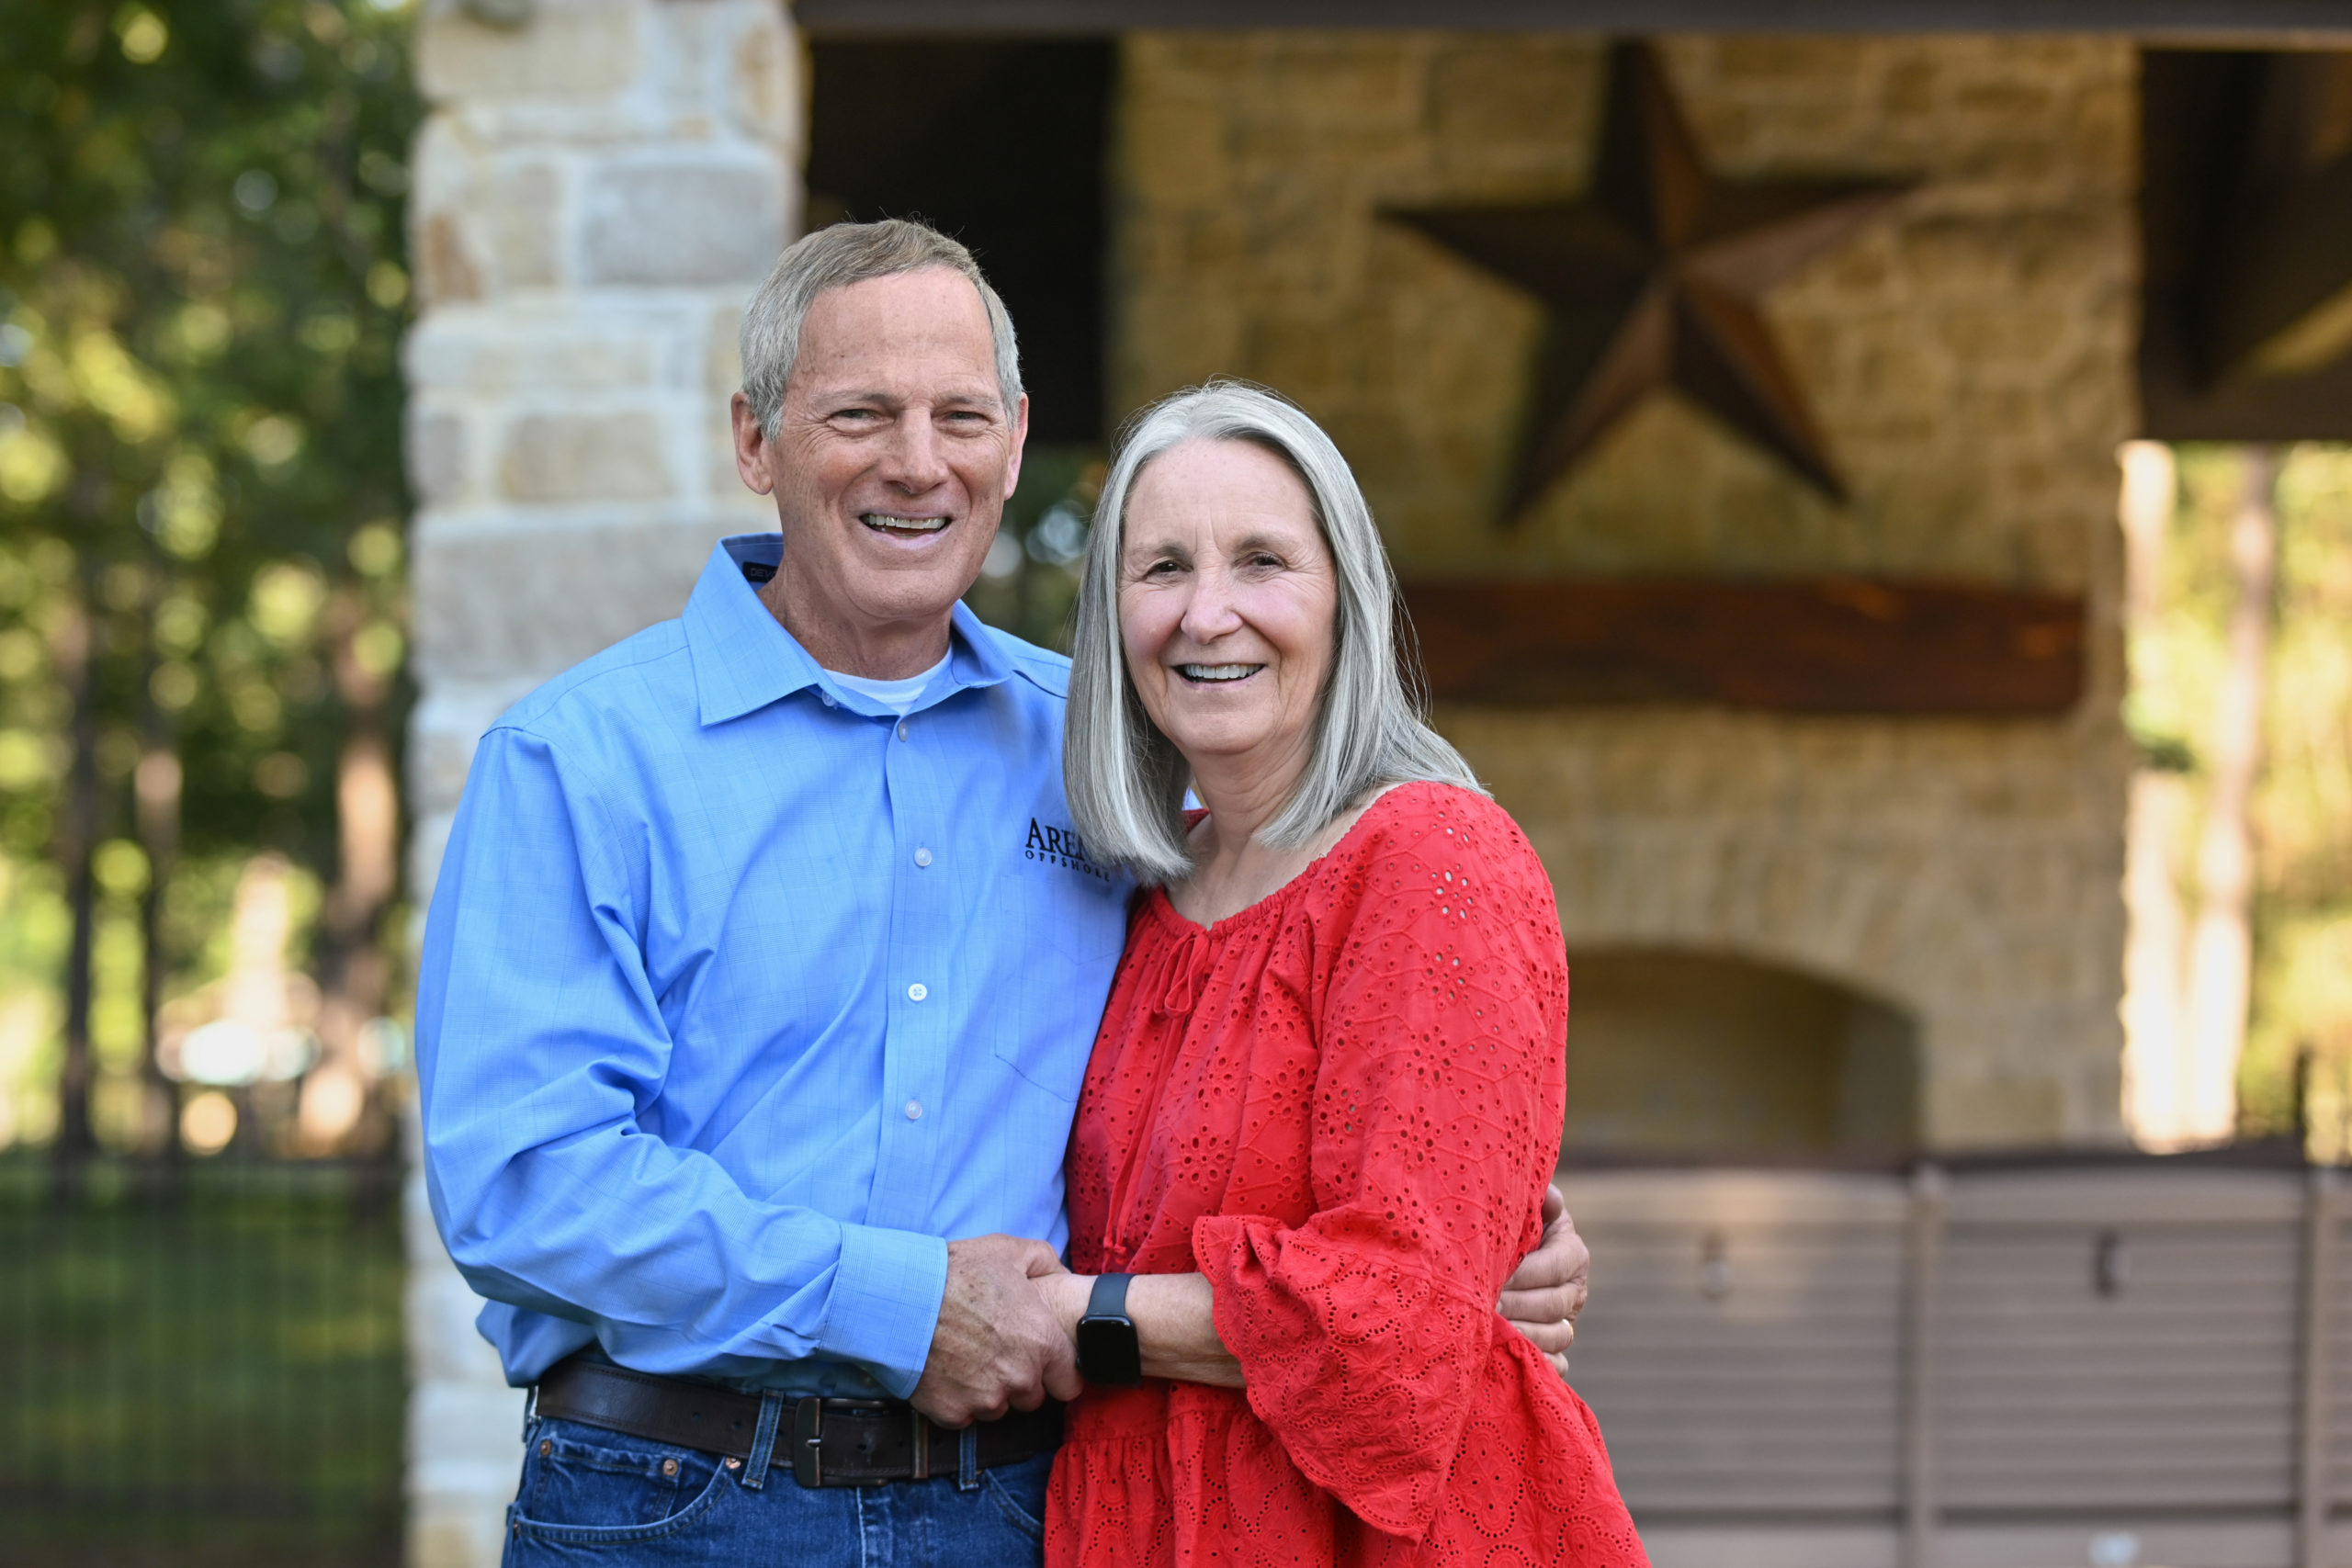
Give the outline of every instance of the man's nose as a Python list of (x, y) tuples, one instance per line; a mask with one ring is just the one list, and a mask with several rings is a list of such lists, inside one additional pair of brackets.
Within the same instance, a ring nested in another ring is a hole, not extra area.
[(918, 495), (944, 484), (950, 477), (941, 439), (926, 413), (911, 412), (898, 422), (880, 478), (911, 495)]

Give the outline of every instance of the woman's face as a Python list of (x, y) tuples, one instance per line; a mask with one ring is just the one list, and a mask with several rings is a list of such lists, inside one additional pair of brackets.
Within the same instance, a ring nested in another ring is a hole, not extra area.
[(1129, 492), (1120, 558), (1118, 604), (1127, 669), (1148, 716), (1196, 768), (1210, 758), (1260, 761), (1293, 778), (1307, 758), (1318, 695), (1333, 661), (1337, 602), (1335, 564), (1313, 513), (1307, 487), (1283, 459), (1251, 442), (1200, 439), (1175, 447), (1146, 465)]

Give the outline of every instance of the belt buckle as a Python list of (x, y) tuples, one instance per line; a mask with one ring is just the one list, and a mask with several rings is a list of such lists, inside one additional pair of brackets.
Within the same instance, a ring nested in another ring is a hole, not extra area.
[(818, 1488), (824, 1484), (821, 1467), (822, 1414), (823, 1398), (808, 1395), (795, 1404), (792, 1443), (792, 1464), (796, 1480), (802, 1487)]

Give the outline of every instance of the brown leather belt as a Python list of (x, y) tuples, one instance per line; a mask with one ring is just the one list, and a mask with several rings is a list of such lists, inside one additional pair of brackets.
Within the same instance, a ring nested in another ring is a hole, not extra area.
[[(683, 1380), (671, 1379), (574, 1358), (550, 1368), (534, 1390), (536, 1413), (742, 1461), (752, 1455), (762, 1406), (761, 1397)], [(804, 1487), (862, 1485), (958, 1473), (963, 1429), (937, 1427), (904, 1401), (810, 1397), (792, 1401), (788, 1427), (777, 1430), (771, 1464), (790, 1470)], [(975, 1427), (978, 1468), (1018, 1463), (1056, 1448), (1062, 1438), (1062, 1406), (1050, 1401), (1036, 1412), (1016, 1412)]]

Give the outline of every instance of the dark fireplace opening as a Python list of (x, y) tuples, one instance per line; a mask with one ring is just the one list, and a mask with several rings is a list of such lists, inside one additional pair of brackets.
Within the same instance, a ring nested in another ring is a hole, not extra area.
[(1918, 1026), (1903, 1009), (1834, 981), (1736, 956), (1669, 949), (1609, 949), (1572, 952), (1563, 1162), (1616, 1155), (1733, 1156), (1896, 1155), (1917, 1146), (1919, 1120)]
[(1004, 300), (1018, 330), (1035, 444), (1100, 443), (1106, 433), (1102, 355), (1107, 227), (1104, 154), (1116, 50), (1110, 39), (948, 40), (819, 37), (810, 43), (812, 72), (806, 222), (812, 229), (843, 219), (921, 218), (969, 246)]

